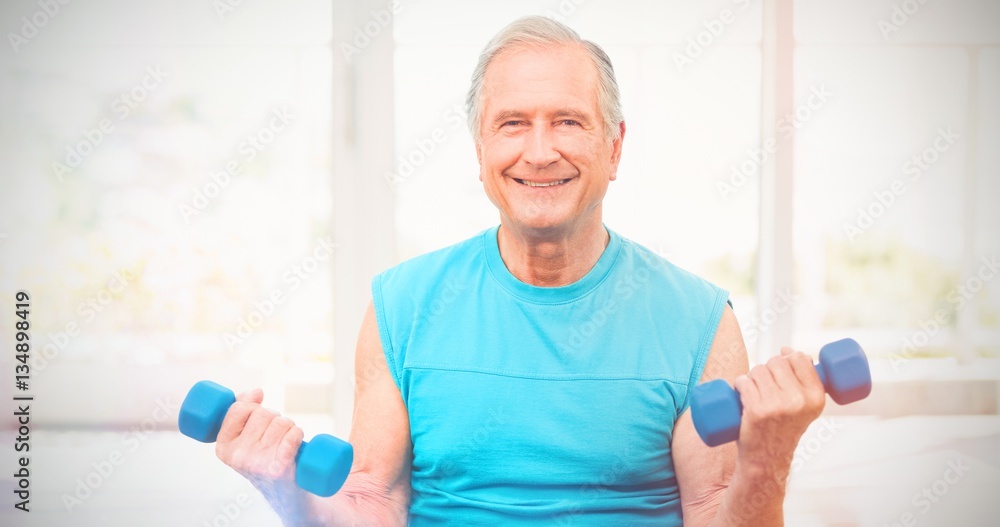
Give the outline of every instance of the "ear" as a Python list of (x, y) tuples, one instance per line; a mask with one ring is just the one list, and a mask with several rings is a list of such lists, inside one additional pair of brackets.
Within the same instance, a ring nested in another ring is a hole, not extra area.
[(482, 146), (480, 142), (476, 142), (476, 153), (477, 161), (480, 167), (479, 174), (479, 180), (483, 182), (482, 165)]
[(611, 167), (611, 175), (610, 180), (613, 181), (617, 179), (617, 171), (622, 151), (622, 146), (626, 131), (626, 125), (624, 121), (619, 123), (619, 137), (613, 143), (612, 153), (610, 161)]

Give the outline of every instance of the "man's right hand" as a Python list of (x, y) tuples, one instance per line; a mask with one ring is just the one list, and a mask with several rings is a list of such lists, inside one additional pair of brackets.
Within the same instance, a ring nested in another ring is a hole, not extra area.
[(392, 378), (383, 352), (373, 305), (369, 303), (360, 331), (355, 359), (356, 389), (354, 401), (354, 419), (349, 441), (354, 447), (354, 461), (351, 472), (343, 487), (332, 497), (322, 498), (301, 489), (295, 484), (296, 455), (303, 439), (303, 431), (289, 419), (263, 407), (263, 392), (257, 389), (238, 395), (223, 421), (216, 443), (216, 453), (221, 460), (248, 479), (261, 493), (285, 524), (291, 526), (343, 526), (372, 525), (401, 527), (406, 525), (409, 502), (412, 448), (407, 411), (398, 388)]
[(303, 439), (303, 431), (291, 420), (263, 407), (263, 392), (259, 388), (239, 394), (223, 420), (216, 444), (216, 455), (225, 463), (245, 477), (267, 498), (277, 498), (295, 490), (295, 458)]

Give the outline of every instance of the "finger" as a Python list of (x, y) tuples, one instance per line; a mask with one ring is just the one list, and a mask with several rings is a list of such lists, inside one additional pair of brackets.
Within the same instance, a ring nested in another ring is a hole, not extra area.
[(289, 428), (281, 439), (275, 452), (275, 462), (282, 466), (289, 466), (293, 463), (303, 441), (304, 434), (301, 428), (297, 426), (293, 426)]
[(253, 411), (247, 420), (243, 430), (239, 437), (239, 441), (244, 444), (254, 444), (259, 442), (270, 424), (277, 416), (272, 412), (258, 405), (257, 404)]
[(817, 382), (821, 386), (822, 384), (819, 379), (818, 374), (815, 370), (814, 364), (810, 356), (802, 352), (796, 350), (790, 347), (783, 347), (781, 350), (781, 356), (788, 359), (790, 368), (800, 384), (804, 387), (811, 389), (815, 387)]
[(803, 386), (793, 370), (789, 358), (791, 355), (785, 353), (783, 348), (781, 356), (775, 356), (768, 360), (767, 367), (771, 374), (775, 382), (777, 390), (781, 392), (783, 397), (787, 397), (801, 393)]
[(815, 366), (812, 357), (804, 353), (799, 352), (791, 355), (788, 358), (789, 366), (802, 386), (809, 390), (817, 390), (821, 392), (826, 392)]
[(756, 365), (749, 371), (749, 377), (754, 383), (762, 401), (772, 401), (781, 396), (781, 392), (769, 368), (765, 365)]
[(278, 444), (287, 431), (294, 425), (293, 421), (286, 417), (279, 416), (272, 420), (263, 434), (260, 440), (261, 447), (270, 447)]
[(236, 396), (236, 401), (249, 402), (260, 404), (263, 402), (263, 391), (259, 388), (255, 388), (249, 391), (244, 392)]
[(733, 384), (733, 388), (738, 392), (742, 406), (754, 406), (760, 397), (760, 395), (754, 382), (747, 374), (743, 374), (734, 379)]
[(217, 439), (217, 443), (224, 444), (229, 442), (240, 436), (252, 412), (258, 405), (254, 403), (237, 401), (229, 409), (223, 420)]

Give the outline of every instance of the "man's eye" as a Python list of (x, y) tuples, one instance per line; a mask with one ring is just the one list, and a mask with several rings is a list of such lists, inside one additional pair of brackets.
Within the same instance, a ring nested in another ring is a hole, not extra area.
[(573, 126), (579, 126), (580, 124), (578, 121), (570, 119), (565, 119), (561, 121), (559, 121), (563, 124)]
[(506, 121), (500, 126), (504, 127), (520, 125), (521, 121), (511, 120), (512, 121)]

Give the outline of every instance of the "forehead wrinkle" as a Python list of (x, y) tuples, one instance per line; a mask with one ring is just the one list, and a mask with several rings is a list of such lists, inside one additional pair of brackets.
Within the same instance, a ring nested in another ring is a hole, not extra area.
[[(586, 50), (583, 46), (573, 43), (557, 45), (539, 45), (523, 43), (507, 49), (497, 54), (487, 68), (483, 85), (484, 104), (489, 102), (500, 89), (497, 85), (498, 66), (501, 70), (509, 68), (516, 55), (532, 52), (540, 53), (551, 52), (557, 55), (569, 50), (573, 51), (573, 61), (585, 63), (587, 66), (572, 69), (569, 76), (575, 85), (587, 86), (590, 93), (577, 95), (591, 95), (593, 105), (599, 108), (599, 75), (596, 64), (587, 56)], [(523, 65), (519, 69), (521, 73), (530, 75), (529, 82), (539, 82), (547, 85), (560, 80), (547, 75), (532, 64), (526, 73)], [(537, 87), (530, 87), (531, 91), (550, 91), (547, 86)], [(509, 76), (506, 84), (510, 84)], [(536, 63), (540, 61), (530, 61)]]

